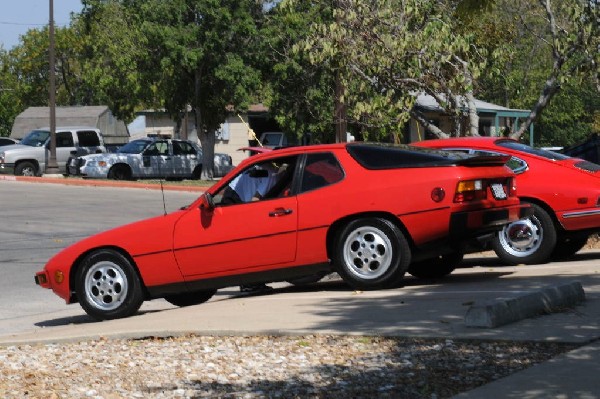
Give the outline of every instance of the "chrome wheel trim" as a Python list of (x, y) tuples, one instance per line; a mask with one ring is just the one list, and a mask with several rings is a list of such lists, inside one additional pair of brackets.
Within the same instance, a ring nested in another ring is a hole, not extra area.
[(499, 235), (499, 240), (502, 247), (507, 253), (516, 257), (526, 257), (535, 253), (541, 246), (543, 239), (543, 230), (540, 221), (534, 217), (522, 219), (504, 226)]
[(21, 172), (22, 176), (33, 177), (35, 176), (35, 169), (32, 167), (25, 167), (27, 168), (23, 168)]
[(96, 307), (98, 310), (109, 311), (116, 309), (124, 302), (128, 291), (128, 282), (127, 277), (122, 267), (115, 263), (107, 261), (103, 261), (92, 265), (85, 275), (84, 283), (85, 295), (89, 303)]
[(383, 231), (373, 226), (365, 226), (353, 230), (347, 237), (343, 245), (343, 249), (344, 263), (349, 273), (360, 279), (369, 280), (377, 279), (386, 273), (389, 269), (392, 263), (393, 255), (393, 249), (391, 241)]

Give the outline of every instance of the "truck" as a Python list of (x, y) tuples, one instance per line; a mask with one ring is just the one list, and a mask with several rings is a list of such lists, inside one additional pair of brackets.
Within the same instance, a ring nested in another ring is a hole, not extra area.
[[(45, 171), (50, 155), (50, 146), (51, 134), (49, 128), (42, 128), (31, 131), (17, 144), (9, 145), (0, 147), (0, 174), (13, 174), (17, 176), (41, 176)], [(56, 127), (56, 157), (59, 173), (67, 174), (67, 164), (70, 158), (96, 153), (106, 153), (106, 149), (101, 131), (94, 127), (80, 126), (82, 127)]]

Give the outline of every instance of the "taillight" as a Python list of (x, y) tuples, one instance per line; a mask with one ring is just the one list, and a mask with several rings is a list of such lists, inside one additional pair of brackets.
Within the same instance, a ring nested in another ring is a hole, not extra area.
[(487, 196), (487, 192), (485, 184), (482, 180), (478, 179), (479, 180), (474, 180), (460, 181), (457, 186), (454, 198), (454, 202), (460, 203), (472, 201), (485, 199)]

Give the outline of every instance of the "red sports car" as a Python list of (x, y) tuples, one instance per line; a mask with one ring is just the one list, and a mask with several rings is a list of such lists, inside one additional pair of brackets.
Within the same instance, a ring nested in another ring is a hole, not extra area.
[(531, 264), (547, 262), (553, 257), (562, 258), (573, 255), (585, 245), (590, 234), (600, 231), (600, 165), (554, 152), (532, 147), (507, 138), (493, 137), (466, 137), (458, 138), (422, 141), (414, 145), (480, 155), (507, 155), (511, 157), (507, 165), (515, 172), (520, 197), (523, 202), (531, 204), (535, 212), (531, 217), (506, 225), (492, 242), (493, 249), (502, 260), (511, 264)]
[(414, 275), (424, 277), (449, 275), (469, 242), (492, 235), (504, 225), (529, 214), (529, 207), (521, 204), (515, 192), (513, 172), (504, 165), (508, 157), (470, 156), (402, 146), (353, 143), (279, 149), (250, 157), (186, 208), (170, 214), (134, 223), (90, 237), (63, 250), (51, 259), (35, 277), (37, 284), (51, 289), (68, 303), (78, 302), (89, 315), (97, 319), (111, 319), (129, 316), (136, 312), (144, 300), (161, 297), (178, 306), (197, 304), (208, 300), (219, 288), (244, 284), (290, 280), (335, 271), (353, 288), (364, 290), (397, 286), (407, 270)]

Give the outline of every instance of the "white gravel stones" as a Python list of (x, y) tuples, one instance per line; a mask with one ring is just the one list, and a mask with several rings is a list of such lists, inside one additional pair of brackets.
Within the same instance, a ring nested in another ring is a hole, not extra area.
[(92, 398), (97, 399), (134, 398), (317, 398), (377, 397), (446, 398), (515, 372), (574, 348), (570, 345), (552, 343), (512, 342), (482, 342), (439, 339), (423, 339), (317, 335), (313, 336), (201, 337), (150, 338), (138, 340), (103, 340), (61, 344), (0, 347), (0, 398)]

